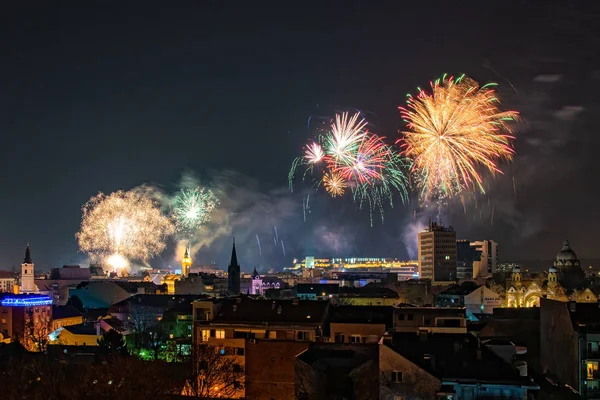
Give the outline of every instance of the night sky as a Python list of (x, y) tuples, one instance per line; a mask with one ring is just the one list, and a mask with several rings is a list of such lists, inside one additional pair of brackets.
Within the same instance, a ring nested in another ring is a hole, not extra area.
[[(227, 266), (231, 237), (235, 234), (242, 270), (280, 268), (305, 255), (391, 257), (408, 258), (414, 250), (414, 231), (432, 215), (454, 225), (460, 238), (497, 240), (502, 260), (553, 258), (566, 237), (581, 258), (600, 257), (600, 224), (598, 174), (600, 60), (597, 10), (578, 8), (566, 1), (392, 2), (393, 8), (378, 2), (181, 2), (167, 8), (139, 2), (82, 2), (72, 7), (15, 3), (5, 4), (0, 17), (1, 80), (0, 104), (0, 270), (21, 263), (27, 240), (37, 267), (43, 269), (87, 260), (78, 250), (75, 235), (80, 226), (81, 206), (93, 195), (147, 184), (172, 194), (190, 177), (224, 192), (222, 211), (202, 234), (195, 261)], [(386, 208), (384, 224), (376, 213), (372, 228), (367, 210), (359, 210), (350, 199), (331, 199), (322, 194), (311, 195), (312, 209), (304, 223), (302, 208), (303, 188), (290, 193), (287, 186), (288, 167), (314, 132), (311, 127), (329, 119), (336, 111), (361, 110), (377, 133), (394, 142), (403, 124), (397, 110), (410, 92), (445, 73), (466, 73), (480, 82), (498, 81), (504, 107), (519, 110), (524, 120), (517, 126), (516, 159), (501, 166), (505, 174), (487, 182), (488, 193), (468, 205), (449, 204), (437, 210), (419, 208), (415, 201)], [(174, 242), (151, 264), (159, 266), (174, 262)], [(262, 257), (258, 251), (257, 234), (262, 246)], [(286, 257), (279, 241), (285, 241)]]

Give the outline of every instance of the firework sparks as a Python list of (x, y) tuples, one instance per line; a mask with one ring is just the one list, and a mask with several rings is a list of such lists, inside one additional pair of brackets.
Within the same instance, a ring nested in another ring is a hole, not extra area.
[(174, 220), (178, 232), (188, 236), (192, 236), (204, 224), (210, 220), (211, 212), (218, 206), (219, 201), (211, 190), (204, 188), (196, 188), (192, 189), (183, 189), (180, 193), (174, 200), (172, 216)]
[(118, 191), (109, 195), (99, 194), (91, 198), (83, 207), (83, 216), (80, 230), (76, 235), (81, 251), (87, 253), (94, 260), (104, 261), (114, 269), (119, 270), (125, 269), (128, 265), (128, 259), (146, 260), (162, 252), (165, 247), (165, 239), (174, 232), (174, 227), (168, 218), (162, 215), (158, 206), (153, 200), (133, 191)]
[(322, 180), (327, 192), (333, 197), (342, 196), (344, 193), (347, 186), (345, 179), (335, 172), (330, 172), (332, 173), (327, 173), (323, 176)]
[(256, 234), (256, 238), (259, 251), (260, 256), (262, 256), (262, 251), (260, 242), (258, 234)]
[[(303, 180), (308, 176), (312, 177), (314, 189), (322, 185), (331, 197), (343, 196), (348, 188), (352, 193), (352, 197), (359, 205), (368, 204), (371, 216), (375, 208), (379, 209), (383, 220), (383, 202), (387, 200), (392, 204), (392, 193), (398, 190), (404, 202), (408, 196), (407, 188), (408, 180), (403, 171), (405, 164), (404, 160), (386, 144), (383, 139), (367, 130), (367, 122), (357, 113), (350, 117), (347, 112), (336, 116), (328, 131), (306, 147), (304, 157), (296, 158), (288, 175), (290, 187), (292, 190), (292, 181), (299, 166), (305, 166)], [(309, 208), (308, 201), (303, 202), (304, 219), (306, 220), (306, 212)]]
[(408, 130), (404, 132), (404, 154), (414, 160), (413, 171), (416, 175), (416, 180), (421, 188), (421, 196), (425, 199), (442, 195), (452, 196), (466, 189), (477, 187), (484, 193), (483, 179), (477, 170), (477, 166), (482, 166), (492, 173), (500, 172), (496, 162), (501, 159), (511, 160), (514, 153), (511, 143), (513, 138), (509, 122), (516, 120), (518, 113), (514, 111), (501, 111), (498, 106), (499, 102), (493, 84), (481, 86), (473, 80), (463, 75), (457, 79), (443, 77), (431, 83), (432, 94), (421, 90), (416, 97), (409, 96), (406, 108), (400, 106), (401, 114), (408, 124)]

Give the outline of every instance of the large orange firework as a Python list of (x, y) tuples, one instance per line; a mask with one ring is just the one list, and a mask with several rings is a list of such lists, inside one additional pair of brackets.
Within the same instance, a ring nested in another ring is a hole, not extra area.
[(514, 153), (511, 143), (513, 139), (510, 122), (515, 120), (519, 114), (515, 111), (501, 111), (494, 84), (480, 85), (475, 81), (463, 75), (457, 79), (445, 76), (431, 83), (431, 94), (421, 90), (416, 97), (409, 96), (406, 107), (400, 107), (401, 114), (408, 125), (408, 130), (403, 132), (404, 154), (414, 160), (413, 171), (421, 188), (421, 197), (425, 199), (435, 196), (452, 196), (462, 191), (478, 187), (484, 194), (483, 179), (478, 169), (482, 166), (492, 173), (500, 172), (497, 162), (502, 159), (511, 160)]

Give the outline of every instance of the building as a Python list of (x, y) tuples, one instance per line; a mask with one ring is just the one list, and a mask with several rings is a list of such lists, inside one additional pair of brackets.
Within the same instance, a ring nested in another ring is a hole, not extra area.
[(74, 288), (69, 288), (69, 297), (76, 296), (81, 300), (85, 308), (91, 309), (98, 308), (107, 308), (128, 298), (137, 294), (162, 294), (167, 292), (166, 285), (159, 285), (149, 282), (132, 282), (116, 280), (92, 280), (82, 282)]
[(502, 307), (503, 301), (498, 293), (495, 293), (484, 285), (479, 285), (471, 281), (466, 281), (459, 285), (453, 285), (435, 295), (435, 305), (438, 307), (465, 307), (468, 319), (476, 319), (475, 315), (482, 314), (493, 314), (493, 308)]
[(477, 338), (470, 335), (420, 334), (394, 334), (391, 339), (385, 340), (380, 349), (380, 399), (411, 398), (427, 400), (450, 399), (481, 399), (488, 398), (527, 399), (531, 391), (539, 390), (539, 386), (532, 383), (525, 370), (516, 368), (479, 342)]
[(326, 300), (330, 298), (338, 298), (340, 291), (340, 286), (336, 283), (312, 284), (299, 283), (295, 287), (296, 291), (296, 295), (299, 299), (308, 300)]
[[(457, 280), (477, 278), (481, 276), (480, 268), (482, 253), (467, 240), (457, 240), (456, 244), (457, 248)], [(482, 276), (487, 276), (487, 268), (486, 270), (486, 274)]]
[(102, 336), (98, 328), (92, 323), (83, 323), (81, 324), (64, 326), (60, 327), (48, 335), (49, 340), (49, 344), (53, 345), (72, 346), (98, 346), (98, 341)]
[(471, 246), (475, 247), (476, 250), (481, 252), (481, 260), (480, 269), (476, 277), (487, 277), (493, 275), (497, 270), (497, 266), (499, 258), (498, 255), (498, 245), (495, 241), (491, 240), (483, 240), (481, 241), (477, 241), (471, 242)]
[[(224, 354), (233, 358), (235, 363), (245, 370), (245, 397), (255, 399), (286, 398), (293, 399), (293, 390), (287, 392), (291, 397), (281, 392), (282, 388), (290, 388), (294, 381), (293, 367), (296, 354), (308, 347), (309, 342), (322, 341), (327, 327), (327, 317), (330, 305), (328, 301), (290, 300), (262, 300), (242, 296), (213, 300), (197, 301), (193, 302), (194, 312), (194, 343), (206, 343), (212, 346), (223, 348)], [(265, 351), (268, 347), (271, 358), (266, 358)], [(277, 375), (277, 379), (267, 380), (272, 374)]]
[(181, 274), (183, 277), (187, 277), (189, 275), (191, 266), (192, 264), (192, 260), (189, 254), (188, 248), (186, 247), (184, 256), (182, 260), (182, 267)]
[(457, 260), (456, 233), (451, 226), (446, 227), (431, 221), (428, 227), (425, 231), (418, 233), (419, 276), (423, 279), (429, 279), (433, 282), (452, 282), (457, 280)]
[(50, 332), (52, 317), (52, 300), (50, 296), (30, 294), (13, 294), (4, 296), (1, 301), (0, 334), (0, 339), (5, 342), (8, 341), (18, 341), (27, 349), (31, 351), (40, 351), (44, 349), (47, 342), (47, 337)]
[(330, 308), (329, 327), (329, 342), (342, 343), (378, 343), (381, 338), (388, 332), (392, 331), (394, 324), (394, 307), (388, 306), (347, 306), (342, 305)]
[(562, 301), (591, 302), (595, 303), (598, 299), (597, 295), (588, 287), (585, 278), (585, 274), (581, 268), (579, 259), (576, 254), (570, 247), (569, 242), (565, 239), (562, 249), (557, 255), (552, 267), (548, 269), (547, 279), (543, 281), (524, 278), (519, 266), (513, 268), (510, 281), (506, 285), (506, 307), (539, 307), (540, 299), (544, 297), (551, 299)]
[(14, 289), (16, 281), (12, 273), (8, 271), (0, 271), (0, 293), (11, 293), (15, 290)]
[(235, 239), (233, 239), (232, 254), (230, 263), (228, 267), (228, 293), (231, 295), (235, 295), (240, 294), (240, 266), (238, 263), (235, 245)]
[(179, 295), (190, 294), (199, 294), (217, 297), (227, 296), (228, 287), (228, 279), (211, 273), (190, 273), (188, 277), (174, 280), (174, 293)]
[(541, 352), (541, 360), (542, 370), (551, 376), (555, 377), (560, 385), (568, 385), (578, 391), (584, 399), (600, 399), (600, 306), (596, 303), (561, 302), (542, 298), (540, 306), (540, 346), (545, 350)]
[(73, 307), (74, 306), (67, 305), (63, 306), (53, 306), (52, 316), (53, 316), (51, 327), (51, 332), (55, 332), (58, 328), (68, 326), (83, 324), (84, 321), (83, 314)]
[(453, 334), (463, 334), (467, 333), (467, 322), (464, 308), (417, 307), (403, 304), (394, 309), (394, 316), (393, 331), (404, 333), (416, 333), (423, 332)]
[(46, 293), (52, 296), (55, 305), (64, 305), (67, 303), (69, 295), (69, 290), (77, 287), (82, 282), (89, 281), (93, 275), (91, 274), (92, 270), (95, 272), (97, 268), (82, 268), (78, 265), (66, 265), (61, 268), (55, 268), (51, 269), (46, 279), (36, 279), (35, 284), (41, 292)]
[(39, 291), (35, 284), (34, 279), (35, 281), (34, 270), (34, 265), (31, 256), (30, 248), (28, 243), (26, 248), (25, 257), (23, 262), (21, 265), (21, 272), (20, 293), (35, 293)]
[(363, 287), (347, 287), (343, 286), (339, 288), (339, 292), (338, 301), (343, 304), (359, 306), (392, 306), (399, 302), (399, 295), (395, 290), (375, 284), (371, 284)]
[(309, 348), (296, 357), (295, 374), (295, 398), (311, 400), (326, 399), (379, 399), (379, 349), (377, 344), (365, 345), (348, 345), (313, 343)]

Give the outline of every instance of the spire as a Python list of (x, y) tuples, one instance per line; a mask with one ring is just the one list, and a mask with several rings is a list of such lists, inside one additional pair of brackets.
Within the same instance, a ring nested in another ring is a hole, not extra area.
[(235, 238), (233, 238), (233, 244), (231, 257), (230, 266), (235, 267), (239, 266), (238, 265), (238, 263), (235, 245)]
[(257, 271), (255, 266), (252, 274), (253, 275), (251, 275), (253, 279), (258, 278), (256, 277), (260, 277), (260, 276)]
[(567, 250), (571, 250), (570, 247), (568, 240), (564, 240), (562, 249), (563, 251)]
[(188, 247), (186, 246), (184, 257), (185, 258), (189, 258)]
[(32, 262), (30, 250), (29, 243), (27, 243), (26, 251), (25, 253), (24, 264), (32, 264)]

